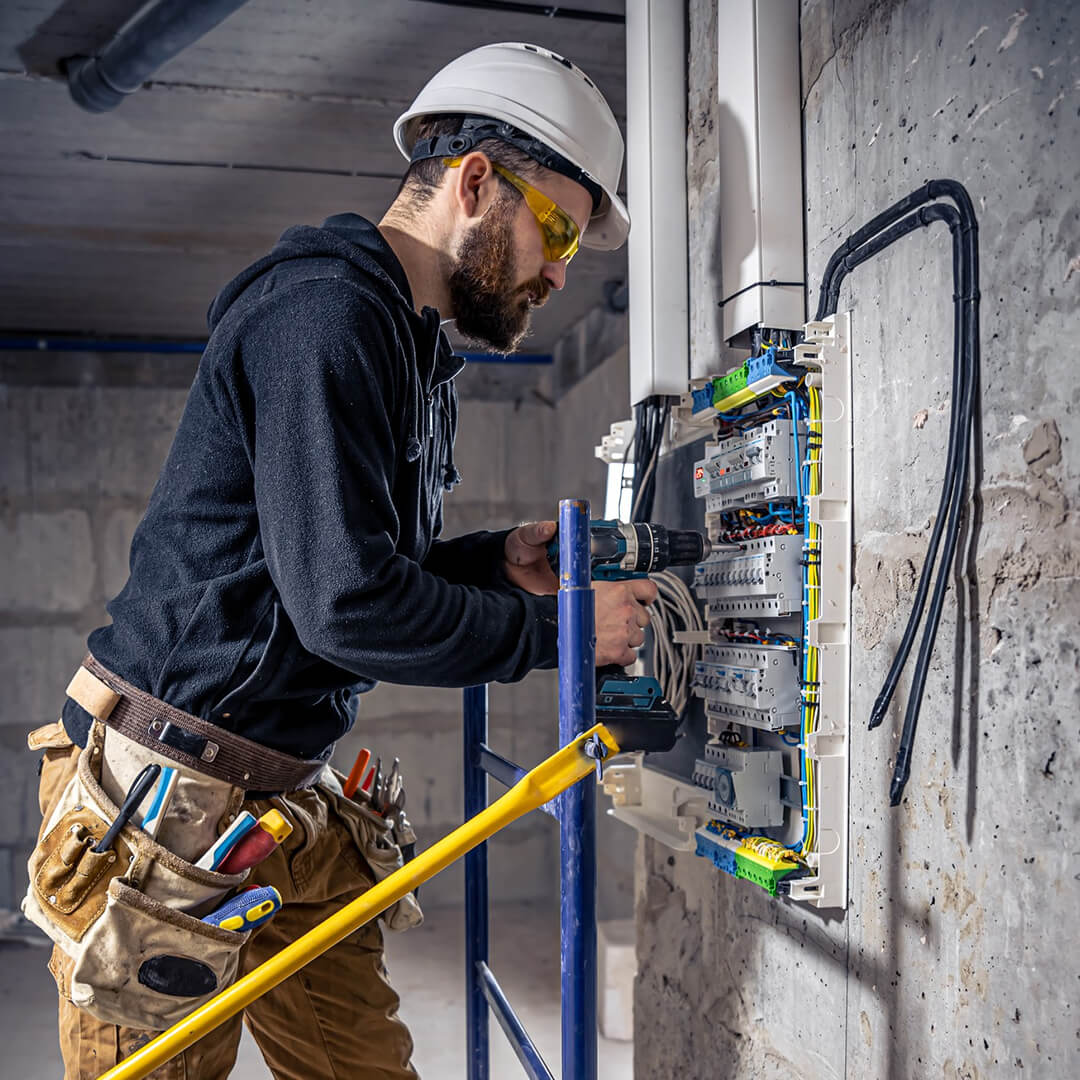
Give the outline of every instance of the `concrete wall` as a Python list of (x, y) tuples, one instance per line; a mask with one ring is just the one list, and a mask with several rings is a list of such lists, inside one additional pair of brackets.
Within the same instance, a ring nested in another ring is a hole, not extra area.
[[(37, 830), (36, 759), (24, 748), (27, 731), (58, 716), (66, 683), (85, 650), (86, 635), (104, 620), (104, 604), (126, 580), (128, 544), (170, 444), (184, 401), (192, 362), (155, 357), (82, 356), (75, 363), (59, 355), (5, 354), (0, 393), (0, 684), (6, 688), (0, 703), (0, 908), (16, 906), (25, 886), (25, 860)], [(591, 453), (610, 421), (626, 414), (625, 350), (569, 391), (554, 408), (538, 403), (463, 401), (457, 456), (466, 481), (446, 500), (446, 534), (553, 516), (561, 495), (584, 495), (602, 504), (607, 469)], [(461, 693), (383, 685), (365, 699), (359, 724), (339, 747), (336, 764), (347, 771), (360, 744), (390, 760), (399, 755), (409, 786), (409, 810), (422, 842), (437, 838), (460, 822), (462, 810)], [(545, 671), (519, 684), (491, 688), (491, 741), (497, 750), (524, 764), (533, 764), (556, 747), (556, 678)], [(492, 841), (492, 892), (495, 899), (553, 899), (557, 894), (558, 831), (549, 819), (535, 814)], [(617, 826), (618, 835), (603, 851), (611, 864), (601, 886), (605, 913), (625, 916), (632, 908), (633, 835)], [(459, 866), (425, 889), (428, 904), (458, 900), (462, 890)]]
[[(854, 311), (856, 483), (850, 905), (824, 916), (720, 875), (702, 860), (639, 843), (636, 886), (640, 973), (636, 993), (636, 1075), (644, 1077), (920, 1077), (1075, 1076), (1080, 1070), (1076, 1010), (1078, 872), (1075, 720), (1080, 678), (1075, 631), (1080, 604), (1077, 496), (1080, 471), (1076, 362), (1080, 289), (1080, 7), (987, 0), (979, 4), (805, 0), (801, 13), (809, 281), (815, 288), (828, 254), (848, 232), (931, 176), (956, 177), (973, 195), (981, 227), (983, 476), (974, 606), (962, 618), (969, 654), (956, 655), (956, 605), (951, 591), (923, 708), (911, 782), (903, 806), (889, 811), (886, 796), (900, 718), (897, 705), (881, 730), (868, 734), (864, 724), (903, 628), (940, 484), (948, 421), (952, 289), (947, 235), (924, 230), (855, 272), (840, 302)], [(694, 348), (718, 350), (714, 303), (722, 293), (708, 250), (716, 250), (714, 82), (717, 0), (691, 0), (689, 157)]]

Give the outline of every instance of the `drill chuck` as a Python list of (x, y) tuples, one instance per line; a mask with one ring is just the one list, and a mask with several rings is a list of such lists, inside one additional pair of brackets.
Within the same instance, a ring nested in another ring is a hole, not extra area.
[(697, 531), (689, 530), (667, 530), (668, 566), (678, 566), (695, 565), (707, 558), (711, 550), (711, 545), (707, 537)]
[(625, 553), (621, 565), (624, 571), (647, 574), (664, 570), (671, 566), (695, 565), (703, 560), (710, 551), (709, 540), (700, 533), (692, 530), (672, 530), (660, 525), (648, 523), (619, 523), (618, 528), (625, 540)]
[[(687, 566), (699, 564), (710, 554), (712, 547), (707, 537), (694, 530), (674, 530), (652, 523), (631, 523), (612, 520), (593, 521), (590, 530), (590, 554), (594, 578), (602, 580), (620, 580), (633, 575), (646, 575), (664, 570), (672, 566)], [(548, 547), (548, 559), (554, 570), (558, 565), (558, 543), (553, 541)]]

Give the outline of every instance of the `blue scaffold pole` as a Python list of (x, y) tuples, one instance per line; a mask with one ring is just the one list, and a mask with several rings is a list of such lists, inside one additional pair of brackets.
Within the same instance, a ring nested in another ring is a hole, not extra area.
[[(597, 1073), (597, 1036), (596, 1013), (597, 977), (595, 783), (586, 779), (561, 795), (561, 848), (562, 1080), (595, 1080)], [(560, 587), (558, 597), (559, 681), (559, 744), (564, 746), (595, 723), (595, 655), (594, 600), (591, 585), (590, 550), (590, 509), (587, 500), (561, 500), (559, 507), (559, 537)]]
[[(466, 970), (467, 1080), (490, 1080), (488, 1004), (481, 975), (488, 969), (488, 883), (487, 846), (485, 841), (465, 855)], [(478, 760), (480, 747), (486, 745), (488, 732), (488, 694), (486, 685), (468, 687), (464, 691), (464, 817), (467, 822), (488, 806), (488, 777)]]

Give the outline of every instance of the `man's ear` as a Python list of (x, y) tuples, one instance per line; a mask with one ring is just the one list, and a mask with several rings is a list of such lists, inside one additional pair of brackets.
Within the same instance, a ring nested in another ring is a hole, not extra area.
[(490, 161), (482, 152), (474, 151), (464, 156), (459, 167), (448, 170), (451, 177), (451, 192), (454, 203), (466, 219), (481, 219), (496, 198), (498, 186), (498, 179)]

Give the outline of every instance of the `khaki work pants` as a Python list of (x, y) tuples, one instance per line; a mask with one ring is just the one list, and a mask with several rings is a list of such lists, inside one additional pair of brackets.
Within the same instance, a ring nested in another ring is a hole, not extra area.
[[(410, 1062), (414, 1042), (406, 1026), (397, 1016), (399, 998), (388, 982), (380, 925), (373, 921), (344, 940), (152, 1074), (153, 1080), (224, 1080), (235, 1062), (242, 1024), (245, 1019), (275, 1080), (397, 1080), (418, 1077)], [(240, 958), (240, 974), (251, 970), (373, 885), (374, 876), (327, 798), (314, 787), (278, 798), (243, 803), (257, 817), (274, 806), (284, 811), (295, 826), (292, 835), (258, 867), (256, 882), (277, 887), (284, 907), (252, 936)], [(59, 988), (59, 1035), (66, 1080), (92, 1080), (147, 1042), (155, 1033), (106, 1024), (74, 1006), (66, 996), (71, 961), (56, 947), (49, 965)], [(76, 768), (78, 746), (54, 746), (44, 753), (39, 794), (44, 821)]]

